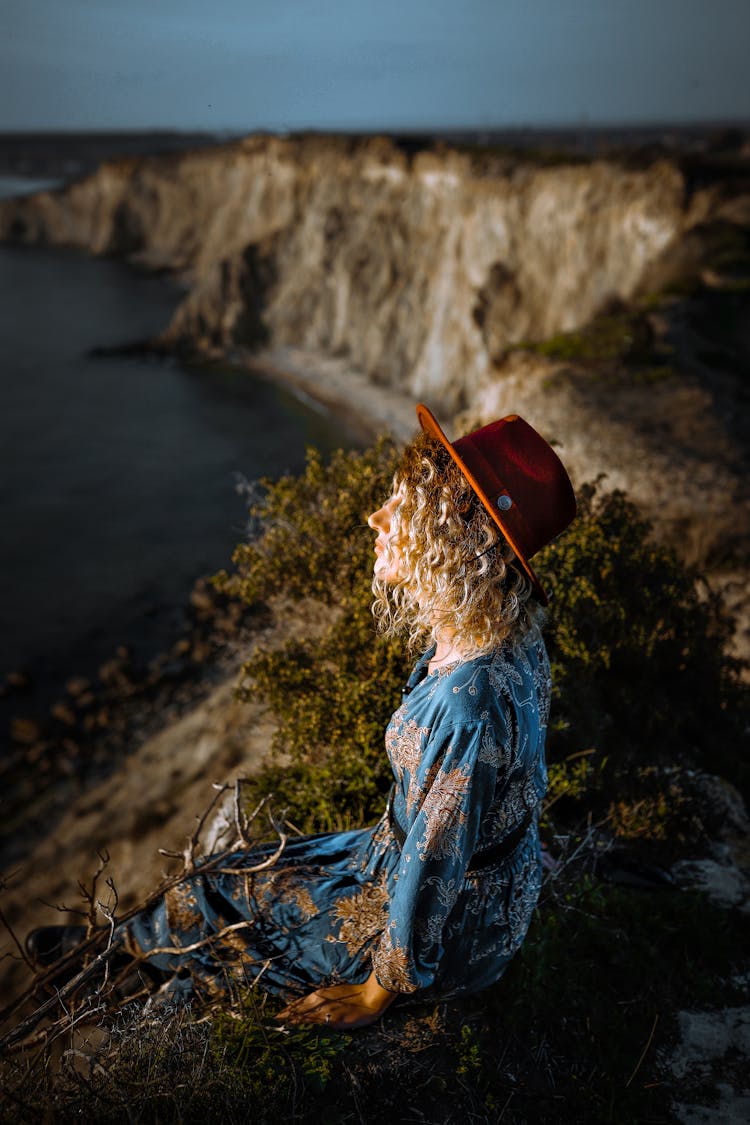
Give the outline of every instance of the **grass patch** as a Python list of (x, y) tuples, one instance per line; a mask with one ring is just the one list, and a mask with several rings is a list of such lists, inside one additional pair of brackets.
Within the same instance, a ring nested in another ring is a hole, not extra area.
[(674, 375), (671, 350), (663, 343), (657, 340), (649, 320), (649, 313), (658, 307), (655, 296), (651, 295), (644, 304), (635, 309), (619, 308), (597, 316), (585, 326), (572, 332), (560, 333), (541, 341), (528, 341), (517, 345), (518, 349), (536, 354), (561, 363), (572, 363), (588, 371), (592, 377), (605, 378), (619, 377), (647, 385), (665, 381)]
[(186, 1009), (123, 1012), (109, 1027), (109, 1038), (95, 1050), (62, 1058), (55, 1077), (41, 1065), (16, 1058), (0, 1062), (0, 1075), (8, 1106), (16, 1102), (14, 1120), (87, 1120), (100, 1122), (189, 1123), (377, 1122), (414, 1118), (436, 1124), (468, 1120), (490, 1123), (499, 1120), (544, 1125), (670, 1121), (669, 1094), (658, 1065), (658, 1052), (669, 1049), (676, 1036), (675, 1010), (713, 1007), (738, 1001), (726, 983), (750, 937), (748, 918), (714, 908), (700, 895), (671, 891), (664, 894), (605, 886), (579, 870), (549, 884), (523, 948), (503, 979), (490, 989), (458, 1002), (395, 1005), (386, 1022), (353, 1035), (298, 1029), (284, 1034), (272, 1023), (277, 1004), (257, 994), (244, 998), (233, 1015), (215, 1012), (210, 1019)]

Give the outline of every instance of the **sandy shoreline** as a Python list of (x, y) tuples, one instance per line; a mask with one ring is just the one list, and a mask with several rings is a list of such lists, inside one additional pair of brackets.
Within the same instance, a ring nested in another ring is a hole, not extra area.
[(408, 441), (417, 430), (415, 410), (416, 401), (413, 397), (374, 383), (363, 373), (353, 368), (343, 359), (327, 357), (298, 349), (285, 347), (265, 350), (257, 353), (240, 353), (239, 358), (242, 366), (288, 386), (309, 404), (319, 404), (332, 413), (342, 417), (364, 442), (370, 443), (380, 434), (388, 434), (398, 442)]

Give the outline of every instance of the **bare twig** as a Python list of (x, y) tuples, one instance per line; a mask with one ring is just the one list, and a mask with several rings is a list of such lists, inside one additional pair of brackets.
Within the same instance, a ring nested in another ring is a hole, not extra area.
[(89, 1020), (94, 1016), (105, 1012), (105, 1005), (101, 1003), (96, 1005), (82, 1008), (74, 1016), (71, 1012), (66, 1012), (64, 1017), (58, 1021), (54, 1028), (54, 1033), (50, 1034), (53, 1029), (46, 1029), (48, 1033), (45, 1046), (48, 1046), (62, 1035), (67, 1034), (80, 1024)]
[(22, 960), (33, 970), (34, 966), (25, 949), (15, 933), (4, 912), (0, 908), (0, 923), (6, 929), (12, 940), (18, 949)]
[[(93, 979), (98, 971), (115, 953), (116, 947), (112, 946), (101, 953), (74, 977), (57, 991), (55, 995), (43, 1002), (24, 1020), (0, 1039), (0, 1048), (9, 1047), (22, 1040), (28, 1031), (36, 1027), (43, 1018), (62, 1005), (67, 998), (74, 995), (81, 986)], [(28, 994), (24, 994), (23, 1000), (28, 1000)], [(53, 974), (47, 973), (47, 977)]]
[(217, 787), (213, 798), (202, 814), (196, 818), (196, 827), (192, 835), (189, 840), (184, 859), (185, 867), (185, 873), (192, 873), (195, 869), (195, 852), (199, 845), (200, 834), (208, 817), (213, 810), (221, 795), (230, 787), (224, 784), (223, 786)]
[[(102, 914), (108, 922), (109, 930), (109, 935), (106, 948), (110, 948), (114, 943), (114, 934), (116, 923), (116, 911), (119, 904), (119, 895), (117, 891), (111, 875), (106, 881), (107, 885), (111, 891), (114, 900), (113, 904), (110, 908), (99, 899), (97, 905)], [(110, 966), (109, 962), (105, 964), (103, 986), (105, 989), (109, 982)]]
[[(30, 988), (0, 1012), (0, 1023), (4, 1023), (31, 999), (36, 1000), (44, 987), (55, 987), (55, 995), (41, 1002), (26, 1019), (0, 1039), (0, 1047), (8, 1048), (18, 1043), (45, 1018), (77, 995), (80, 989), (91, 984), (101, 971), (103, 979), (96, 990), (98, 997), (110, 999), (117, 982), (110, 981), (110, 959), (123, 948), (115, 938), (116, 929), (156, 904), (167, 892), (191, 877), (225, 873), (248, 875), (270, 868), (277, 863), (288, 842), (283, 820), (286, 809), (278, 820), (268, 809), (269, 823), (279, 839), (278, 846), (270, 856), (255, 865), (224, 866), (237, 860), (237, 853), (250, 851), (254, 845), (249, 835), (249, 828), (272, 799), (272, 793), (263, 798), (249, 816), (237, 813), (237, 827), (242, 841), (201, 861), (196, 859), (201, 833), (208, 817), (220, 796), (231, 787), (215, 785), (216, 793), (205, 811), (197, 820), (197, 826), (182, 853), (160, 852), (182, 858), (183, 871), (167, 879), (142, 901), (118, 919), (116, 915), (119, 899), (113, 880), (109, 877), (106, 881), (114, 899), (110, 906), (95, 897), (97, 883), (109, 859), (107, 852), (98, 853), (100, 863), (92, 878), (91, 890), (79, 881), (81, 893), (88, 907), (84, 915), (89, 921), (89, 932), (85, 940), (43, 972), (37, 972)], [(249, 926), (253, 922), (242, 922), (212, 935), (199, 945), (215, 941), (231, 930)], [(199, 946), (152, 950), (141, 961), (160, 952), (187, 953)], [(63, 986), (57, 989), (55, 981), (75, 968), (74, 976)], [(97, 908), (109, 924), (103, 928), (94, 928)], [(235, 808), (239, 811), (241, 781), (235, 787)], [(16, 937), (12, 935), (26, 962), (33, 968)], [(46, 1031), (55, 1035), (60, 1025), (59, 1021)], [(12, 934), (5, 918), (0, 911), (0, 920)]]
[(247, 825), (244, 818), (241, 806), (241, 779), (239, 778), (235, 782), (234, 799), (234, 810), (235, 824), (239, 840), (246, 846), (250, 846), (250, 841), (247, 834)]
[(86, 905), (85, 915), (88, 928), (87, 937), (95, 930), (97, 918), (96, 891), (99, 878), (110, 861), (110, 854), (105, 850), (97, 852), (99, 864), (92, 877), (90, 891), (82, 881), (77, 880), (81, 895)]
[(147, 960), (154, 956), (162, 954), (175, 955), (189, 953), (206, 946), (224, 937), (229, 933), (254, 926), (254, 922), (249, 920), (226, 926), (221, 930), (211, 934), (205, 938), (185, 946), (161, 946), (150, 949), (141, 955), (143, 960)]
[(74, 914), (84, 918), (88, 918), (88, 911), (61, 903), (53, 903), (39, 896), (37, 901), (46, 906), (60, 913), (70, 914)]
[(272, 963), (272, 959), (268, 958), (264, 963), (260, 971), (256, 975), (252, 983), (252, 987), (256, 987), (261, 978), (265, 973)]
[[(611, 819), (607, 816), (595, 824), (587, 823), (574, 850), (570, 852), (566, 851), (560, 859), (557, 867), (547, 872), (545, 876), (545, 883), (550, 884), (557, 880), (571, 865), (583, 855), (587, 853), (601, 853), (599, 845), (602, 838), (601, 829)], [(564, 839), (566, 843), (575, 833), (565, 837), (554, 837), (559, 841)]]
[(650, 1033), (636, 1065), (626, 1083), (626, 1087), (629, 1087), (641, 1066), (647, 1053), (652, 1041), (658, 1021), (658, 1012), (654, 1018)]
[[(282, 831), (280, 834), (280, 840), (279, 845), (274, 853), (266, 860), (251, 867), (245, 866), (239, 868), (235, 867), (212, 867), (212, 872), (218, 874), (241, 874), (243, 875), (254, 874), (267, 869), (275, 865), (285, 849), (288, 841), (288, 836)], [(201, 867), (201, 872), (205, 869)]]
[[(266, 794), (255, 806), (249, 817), (245, 817), (240, 808), (240, 787), (246, 778), (238, 776), (235, 794), (235, 821), (237, 829), (237, 833), (241, 840), (250, 847), (252, 842), (247, 836), (247, 831), (263, 810), (270, 801), (273, 795), (272, 793)], [(272, 818), (271, 822), (273, 826)]]

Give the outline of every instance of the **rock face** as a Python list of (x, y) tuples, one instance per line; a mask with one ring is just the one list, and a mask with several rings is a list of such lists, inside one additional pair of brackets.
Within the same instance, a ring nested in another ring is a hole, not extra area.
[(484, 159), (454, 151), (422, 151), (411, 158), (387, 140), (250, 138), (240, 143), (179, 156), (113, 162), (61, 194), (48, 193), (0, 207), (0, 237), (76, 245), (97, 253), (130, 254), (147, 264), (187, 272), (192, 287), (169, 332), (170, 340), (223, 348), (259, 342), (345, 356), (373, 379), (452, 409), (470, 402), (476, 385), (511, 346), (523, 340), (537, 340), (586, 322), (613, 297), (630, 299), (651, 268), (695, 220), (695, 206), (687, 203), (683, 177), (675, 165), (663, 160), (637, 172), (608, 161), (547, 167), (499, 157)]
[[(181, 274), (188, 292), (160, 341), (168, 349), (259, 358), (323, 399), (358, 404), (380, 424), (401, 432), (413, 425), (413, 401), (421, 398), (462, 427), (518, 410), (558, 445), (576, 483), (605, 473), (608, 486), (624, 488), (687, 560), (707, 569), (724, 568), (716, 581), (744, 624), (738, 650), (750, 654), (748, 566), (750, 503), (747, 488), (750, 420), (742, 373), (750, 359), (750, 295), (737, 284), (730, 333), (710, 335), (721, 318), (703, 309), (701, 335), (675, 313), (653, 311), (646, 329), (674, 360), (639, 379), (606, 379), (571, 362), (563, 364), (518, 348), (588, 324), (598, 314), (691, 275), (708, 291), (722, 288), (722, 269), (742, 241), (750, 264), (750, 171), (741, 166), (729, 180), (687, 172), (677, 159), (575, 161), (547, 165), (528, 158), (436, 147), (411, 153), (387, 139), (255, 137), (220, 147), (171, 156), (113, 161), (63, 191), (0, 203), (0, 239), (75, 245), (97, 254), (121, 254), (148, 268), (165, 268)], [(700, 260), (710, 242), (711, 270)]]

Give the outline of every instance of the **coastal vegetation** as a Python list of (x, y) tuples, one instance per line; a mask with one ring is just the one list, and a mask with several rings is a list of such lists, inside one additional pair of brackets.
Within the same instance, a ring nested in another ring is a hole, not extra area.
[[(606, 800), (635, 798), (641, 777), (674, 766), (718, 771), (748, 791), (748, 767), (733, 751), (744, 721), (737, 665), (725, 653), (732, 627), (719, 602), (669, 549), (652, 543), (649, 525), (621, 492), (608, 493), (595, 483), (579, 490), (579, 516), (567, 533), (538, 556), (538, 568), (553, 598), (547, 635), (556, 692), (547, 747), (555, 786), (566, 772), (582, 773), (580, 754), (585, 752), (586, 802), (597, 796), (595, 816), (607, 812)], [(389, 784), (389, 767), (382, 754), (382, 731), (397, 701), (411, 661), (408, 653), (374, 634), (369, 610), (372, 539), (363, 515), (379, 506), (389, 490), (396, 452), (385, 439), (363, 454), (337, 454), (327, 466), (312, 450), (304, 475), (266, 482), (266, 493), (251, 513), (263, 529), (260, 537), (236, 548), (234, 573), (221, 572), (214, 580), (221, 592), (253, 604), (283, 590), (292, 598), (316, 597), (331, 608), (332, 623), (321, 638), (298, 641), (255, 655), (244, 669), (246, 679), (240, 691), (250, 696), (262, 692), (280, 719), (274, 747), (285, 755), (283, 765), (269, 766), (256, 783), (260, 791), (275, 791), (305, 832), (345, 826), (376, 815)]]
[[(550, 790), (542, 827), (551, 869), (526, 944), (504, 978), (486, 992), (457, 1002), (397, 1005), (382, 1024), (352, 1036), (301, 1029), (282, 1031), (272, 1021), (278, 1003), (255, 990), (237, 995), (231, 1010), (142, 1009), (136, 1002), (101, 1020), (107, 1034), (99, 1046), (74, 1046), (57, 1065), (16, 1055), (2, 1063), (4, 1088), (21, 1115), (46, 1111), (49, 1120), (189, 1122), (365, 1121), (604, 1122), (669, 1120), (672, 1091), (658, 1064), (677, 1039), (677, 1013), (688, 1004), (728, 1005), (737, 1000), (741, 950), (747, 947), (747, 919), (694, 890), (679, 889), (668, 873), (674, 860), (699, 857), (722, 826), (702, 784), (707, 772), (719, 774), (748, 793), (748, 767), (737, 752), (749, 716), (737, 665), (725, 655), (730, 626), (718, 603), (668, 549), (653, 543), (648, 526), (622, 493), (607, 493), (597, 483), (581, 488), (579, 520), (537, 560), (552, 596), (547, 635), (556, 683), (548, 745)], [(390, 780), (381, 738), (412, 658), (401, 646), (375, 636), (369, 611), (372, 538), (363, 519), (388, 493), (397, 450), (385, 438), (361, 454), (338, 453), (327, 463), (312, 450), (304, 474), (263, 483), (250, 513), (254, 536), (236, 548), (232, 568), (213, 578), (220, 595), (258, 613), (266, 602), (283, 595), (288, 613), (314, 598), (331, 617), (324, 633), (258, 652), (246, 663), (237, 692), (248, 697), (265, 696), (278, 717), (274, 758), (242, 788), (249, 805), (269, 794), (290, 825), (303, 832), (361, 826), (379, 817)]]
[(521, 344), (518, 348), (555, 361), (574, 363), (593, 375), (601, 377), (626, 376), (632, 380), (645, 383), (668, 378), (674, 373), (670, 364), (672, 350), (656, 341), (647, 314), (638, 308), (622, 306), (599, 315), (579, 330), (554, 335), (542, 341)]

